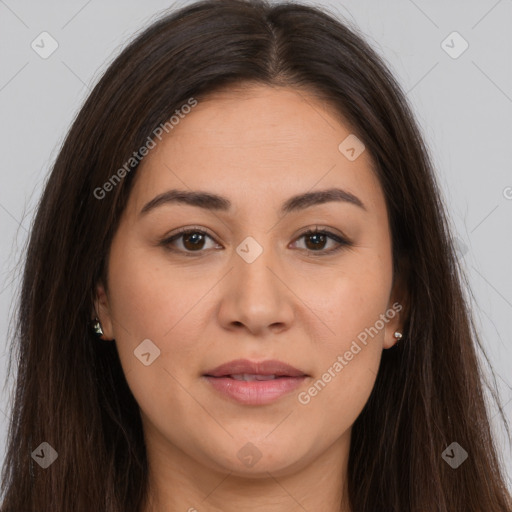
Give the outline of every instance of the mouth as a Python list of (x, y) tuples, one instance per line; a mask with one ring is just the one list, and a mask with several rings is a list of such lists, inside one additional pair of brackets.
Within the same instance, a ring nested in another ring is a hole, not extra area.
[(304, 372), (281, 361), (271, 360), (259, 362), (253, 362), (246, 360), (235, 360), (208, 371), (203, 376), (213, 389), (224, 397), (241, 404), (248, 405), (263, 405), (273, 402), (295, 390), (310, 376)]
[(288, 375), (276, 375), (272, 374), (268, 375), (262, 374), (249, 374), (242, 374), (226, 375), (217, 377), (206, 375), (215, 378), (230, 378), (234, 380), (241, 381), (251, 382), (252, 381), (265, 381), (278, 379), (285, 378), (293, 378)]
[(290, 377), (295, 377), (308, 376), (305, 372), (286, 363), (276, 360), (266, 360), (259, 362), (255, 362), (244, 359), (238, 359), (223, 364), (206, 372), (204, 375), (212, 377), (231, 377), (237, 380), (269, 380), (273, 378)]

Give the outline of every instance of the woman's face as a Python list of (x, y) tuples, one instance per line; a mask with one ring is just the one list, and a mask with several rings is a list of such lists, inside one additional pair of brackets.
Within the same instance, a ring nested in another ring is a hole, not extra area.
[[(393, 334), (400, 325), (396, 295), (392, 291), (392, 251), (385, 198), (371, 166), (370, 155), (329, 107), (311, 96), (293, 89), (256, 86), (244, 91), (227, 90), (195, 105), (150, 152), (140, 164), (130, 199), (112, 243), (108, 264), (108, 297), (99, 284), (97, 309), (106, 337), (115, 340), (127, 381), (140, 407), (148, 452), (161, 459), (243, 475), (281, 475), (305, 466), (324, 453), (347, 454), (351, 427), (368, 399), (376, 377), (382, 350), (395, 344)], [(279, 376), (286, 372), (271, 366), (227, 368), (212, 376), (220, 365), (240, 359), (255, 363), (274, 359), (294, 367), (300, 376)], [(194, 191), (223, 197), (221, 199), (183, 200)], [(143, 210), (150, 200), (176, 189), (175, 200), (162, 200)], [(240, 381), (241, 373), (267, 374), (267, 380)], [(182, 227), (193, 232), (170, 240)], [(320, 233), (303, 236), (317, 227)], [(338, 189), (330, 195), (318, 193)]]

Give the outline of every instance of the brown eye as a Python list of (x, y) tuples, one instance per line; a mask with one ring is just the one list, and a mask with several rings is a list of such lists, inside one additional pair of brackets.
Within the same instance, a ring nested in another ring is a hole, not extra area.
[(203, 248), (205, 240), (205, 235), (201, 233), (195, 232), (191, 232), (186, 234), (182, 235), (184, 247), (188, 250), (192, 250), (199, 249)]
[[(172, 251), (181, 253), (186, 256), (191, 256), (196, 253), (206, 252), (202, 249), (208, 249), (215, 248), (215, 240), (207, 233), (200, 229), (196, 229), (184, 228), (177, 233), (161, 241), (160, 244)], [(303, 233), (297, 240), (305, 239), (305, 250), (311, 253), (317, 253), (318, 255), (329, 254), (336, 252), (346, 246), (352, 246), (351, 242), (344, 238), (327, 230), (314, 229)], [(334, 247), (325, 249), (329, 242), (334, 242)], [(213, 246), (207, 247), (207, 238), (213, 242)], [(181, 246), (177, 243), (181, 241)]]
[[(213, 240), (213, 238), (204, 231), (197, 229), (184, 229), (175, 234), (161, 241), (160, 244), (171, 250), (184, 253), (185, 254), (195, 252), (199, 253), (204, 251), (207, 239)], [(177, 244), (181, 239), (181, 247)]]
[[(349, 241), (329, 231), (316, 229), (314, 230), (310, 230), (302, 234), (297, 240), (305, 239), (306, 250), (315, 253), (324, 254), (333, 253), (341, 249), (345, 246), (350, 246), (351, 244)], [(329, 241), (334, 241), (335, 243), (333, 248), (328, 249), (324, 248)]]
[(306, 245), (308, 249), (313, 250), (323, 249), (328, 239), (326, 235), (322, 233), (312, 233), (305, 237), (306, 241)]

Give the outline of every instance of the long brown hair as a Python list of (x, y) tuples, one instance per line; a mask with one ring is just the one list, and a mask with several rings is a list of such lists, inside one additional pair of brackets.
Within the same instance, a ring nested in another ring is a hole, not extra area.
[[(147, 501), (147, 461), (138, 406), (126, 382), (114, 343), (98, 343), (90, 329), (96, 285), (100, 279), (106, 284), (106, 264), (109, 248), (138, 168), (134, 164), (101, 200), (94, 191), (104, 186), (158, 126), (191, 98), (200, 101), (214, 91), (231, 85), (260, 84), (308, 90), (331, 105), (351, 125), (372, 156), (389, 212), (395, 273), (404, 281), (407, 293), (404, 341), (384, 352), (374, 390), (353, 427), (349, 463), (349, 497), (353, 512), (426, 512), (504, 512), (512, 509), (491, 431), (484, 395), (484, 379), (477, 352), (481, 348), (462, 287), (465, 280), (456, 259), (445, 211), (428, 152), (400, 86), (363, 38), (324, 9), (293, 3), (271, 3), (264, 0), (202, 0), (165, 15), (136, 37), (107, 69), (78, 114), (60, 150), (40, 200), (27, 247), (22, 286), (10, 357), (18, 369), (2, 483), (2, 511), (66, 512), (140, 512)], [(44, 441), (57, 450), (58, 460), (43, 470), (30, 455)], [(441, 455), (455, 441), (470, 455), (467, 460), (454, 470)]]

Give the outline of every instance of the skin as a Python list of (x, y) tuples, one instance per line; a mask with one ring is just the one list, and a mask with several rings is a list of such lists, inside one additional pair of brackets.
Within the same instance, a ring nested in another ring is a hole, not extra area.
[[(346, 483), (351, 427), (367, 401), (375, 381), (382, 352), (395, 344), (394, 332), (401, 327), (401, 314), (396, 314), (348, 363), (305, 405), (298, 400), (298, 393), (306, 391), (347, 351), (360, 333), (374, 324), (401, 297), (397, 284), (393, 285), (391, 238), (384, 196), (367, 150), (351, 162), (337, 148), (353, 130), (326, 104), (301, 90), (258, 86), (216, 93), (200, 103), (145, 157), (140, 168), (108, 257), (108, 295), (102, 283), (97, 284), (96, 310), (107, 339), (114, 339), (130, 389), (140, 406), (150, 468), (151, 502), (144, 512), (183, 511), (251, 511), (282, 512), (321, 510), (325, 512), (349, 511)], [(220, 364), (239, 358), (254, 360), (279, 359), (310, 375), (299, 389), (268, 405), (243, 405), (217, 393), (201, 375)], [(185, 204), (165, 204), (139, 217), (139, 211), (155, 196), (172, 188), (207, 191), (225, 196), (233, 203), (232, 212), (216, 212)], [(329, 202), (279, 217), (279, 206), (294, 194), (339, 187), (359, 197), (366, 209), (346, 202)], [(175, 253), (158, 243), (182, 227), (198, 226), (210, 234), (197, 249), (182, 236), (172, 243)], [(316, 225), (347, 237), (353, 244), (329, 255), (317, 253), (339, 246), (335, 240), (318, 241), (300, 235)], [(264, 250), (254, 262), (248, 264), (235, 250), (248, 235), (254, 238)], [(151, 339), (161, 354), (147, 367), (133, 353), (144, 339)], [(262, 457), (249, 468), (236, 454), (250, 441)]]

